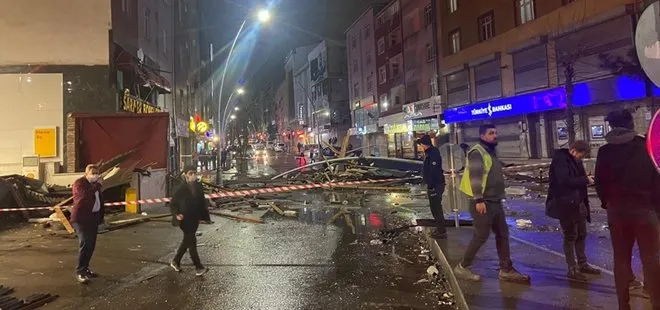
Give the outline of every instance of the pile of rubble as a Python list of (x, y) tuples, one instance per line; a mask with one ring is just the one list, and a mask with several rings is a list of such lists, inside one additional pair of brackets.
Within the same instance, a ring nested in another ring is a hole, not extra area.
[(10, 295), (14, 292), (14, 288), (7, 287), (0, 285), (0, 309), (22, 310), (35, 309), (39, 308), (52, 302), (58, 298), (58, 295), (44, 294), (34, 294), (27, 297), (23, 299), (19, 299)]

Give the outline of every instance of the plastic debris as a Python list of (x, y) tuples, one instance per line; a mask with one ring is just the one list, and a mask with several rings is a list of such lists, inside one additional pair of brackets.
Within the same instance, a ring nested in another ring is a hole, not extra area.
[(517, 218), (516, 223), (517, 228), (522, 229), (528, 229), (532, 227), (532, 221), (527, 219), (518, 219)]
[(435, 265), (432, 265), (427, 268), (427, 274), (430, 276), (438, 275), (439, 273), (439, 271)]
[(384, 243), (379, 239), (374, 239), (370, 241), (370, 244), (373, 245), (381, 245)]

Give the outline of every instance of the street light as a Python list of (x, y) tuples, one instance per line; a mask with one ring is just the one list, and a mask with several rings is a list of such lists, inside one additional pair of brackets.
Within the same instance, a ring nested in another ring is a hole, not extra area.
[[(223, 93), (224, 83), (235, 45), (247, 22), (251, 17), (249, 14), (242, 23), (234, 38), (229, 51), (227, 57), (221, 78), (219, 93), (219, 99), (218, 103), (221, 104), (222, 100)], [(271, 16), (270, 12), (262, 8), (257, 14), (258, 22), (266, 22), (270, 20)], [(216, 169), (216, 182), (221, 186), (223, 185), (222, 180), (222, 174), (220, 169)], [(218, 158), (220, 158), (220, 153), (225, 144), (225, 138), (223, 133), (221, 138), (220, 145), (221, 146), (218, 150)], [(218, 115), (219, 128), (223, 128), (222, 119), (222, 115)], [(220, 106), (217, 111), (220, 112)]]
[(237, 94), (241, 95), (245, 93), (245, 90), (242, 88), (238, 88), (236, 91)]
[(232, 120), (236, 119), (236, 115), (231, 115), (230, 118)]
[(235, 107), (234, 108), (235, 111), (239, 111), (240, 108), (237, 106)]

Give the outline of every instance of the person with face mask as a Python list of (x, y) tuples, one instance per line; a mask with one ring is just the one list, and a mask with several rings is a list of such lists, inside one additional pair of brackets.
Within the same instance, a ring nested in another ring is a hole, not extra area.
[(473, 220), (474, 234), (464, 254), (462, 261), (454, 269), (455, 275), (460, 278), (472, 281), (479, 281), (480, 277), (469, 269), (477, 253), (488, 239), (491, 229), (495, 234), (497, 251), (500, 263), (499, 279), (504, 281), (523, 282), (530, 282), (530, 277), (520, 273), (514, 268), (510, 257), (509, 234), (505, 213), (503, 207), (503, 201), (505, 197), (505, 182), (503, 172), (504, 165), (496, 155), (497, 137), (497, 128), (491, 124), (486, 124), (479, 127), (480, 141), (469, 150), (465, 167), (465, 172), (460, 184), (460, 190), (470, 198), (470, 210)]
[(172, 198), (170, 205), (173, 226), (177, 226), (183, 231), (183, 239), (175, 254), (173, 259), (169, 264), (177, 273), (182, 271), (180, 264), (184, 253), (188, 252), (196, 269), (196, 276), (201, 276), (208, 271), (201, 263), (197, 249), (196, 233), (199, 226), (200, 222), (211, 223), (208, 208), (208, 200), (206, 199), (202, 185), (198, 180), (196, 166), (185, 167), (184, 176), (185, 182), (176, 189)]
[(84, 176), (75, 181), (72, 186), (73, 196), (73, 208), (71, 212), (71, 222), (77, 234), (79, 241), (79, 256), (75, 276), (77, 281), (81, 283), (88, 283), (90, 278), (95, 278), (97, 275), (88, 268), (95, 249), (99, 225), (103, 222), (104, 216), (104, 206), (102, 192), (102, 179), (100, 175), (98, 166), (94, 165), (87, 165)]
[(568, 268), (568, 278), (577, 281), (588, 281), (586, 274), (597, 275), (601, 272), (588, 264), (585, 250), (587, 233), (587, 222), (591, 222), (587, 185), (594, 185), (594, 179), (586, 174), (582, 160), (591, 151), (588, 142), (580, 140), (573, 143), (569, 149), (560, 149), (555, 152), (549, 170), (549, 188), (546, 203), (546, 215), (559, 220), (563, 233), (563, 242), (564, 252)]

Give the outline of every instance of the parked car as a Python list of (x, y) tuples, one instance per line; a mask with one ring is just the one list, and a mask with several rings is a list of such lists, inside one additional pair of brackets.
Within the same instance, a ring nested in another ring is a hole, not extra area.
[(284, 152), (285, 146), (285, 144), (283, 143), (279, 143), (274, 146), (274, 151), (277, 152)]

